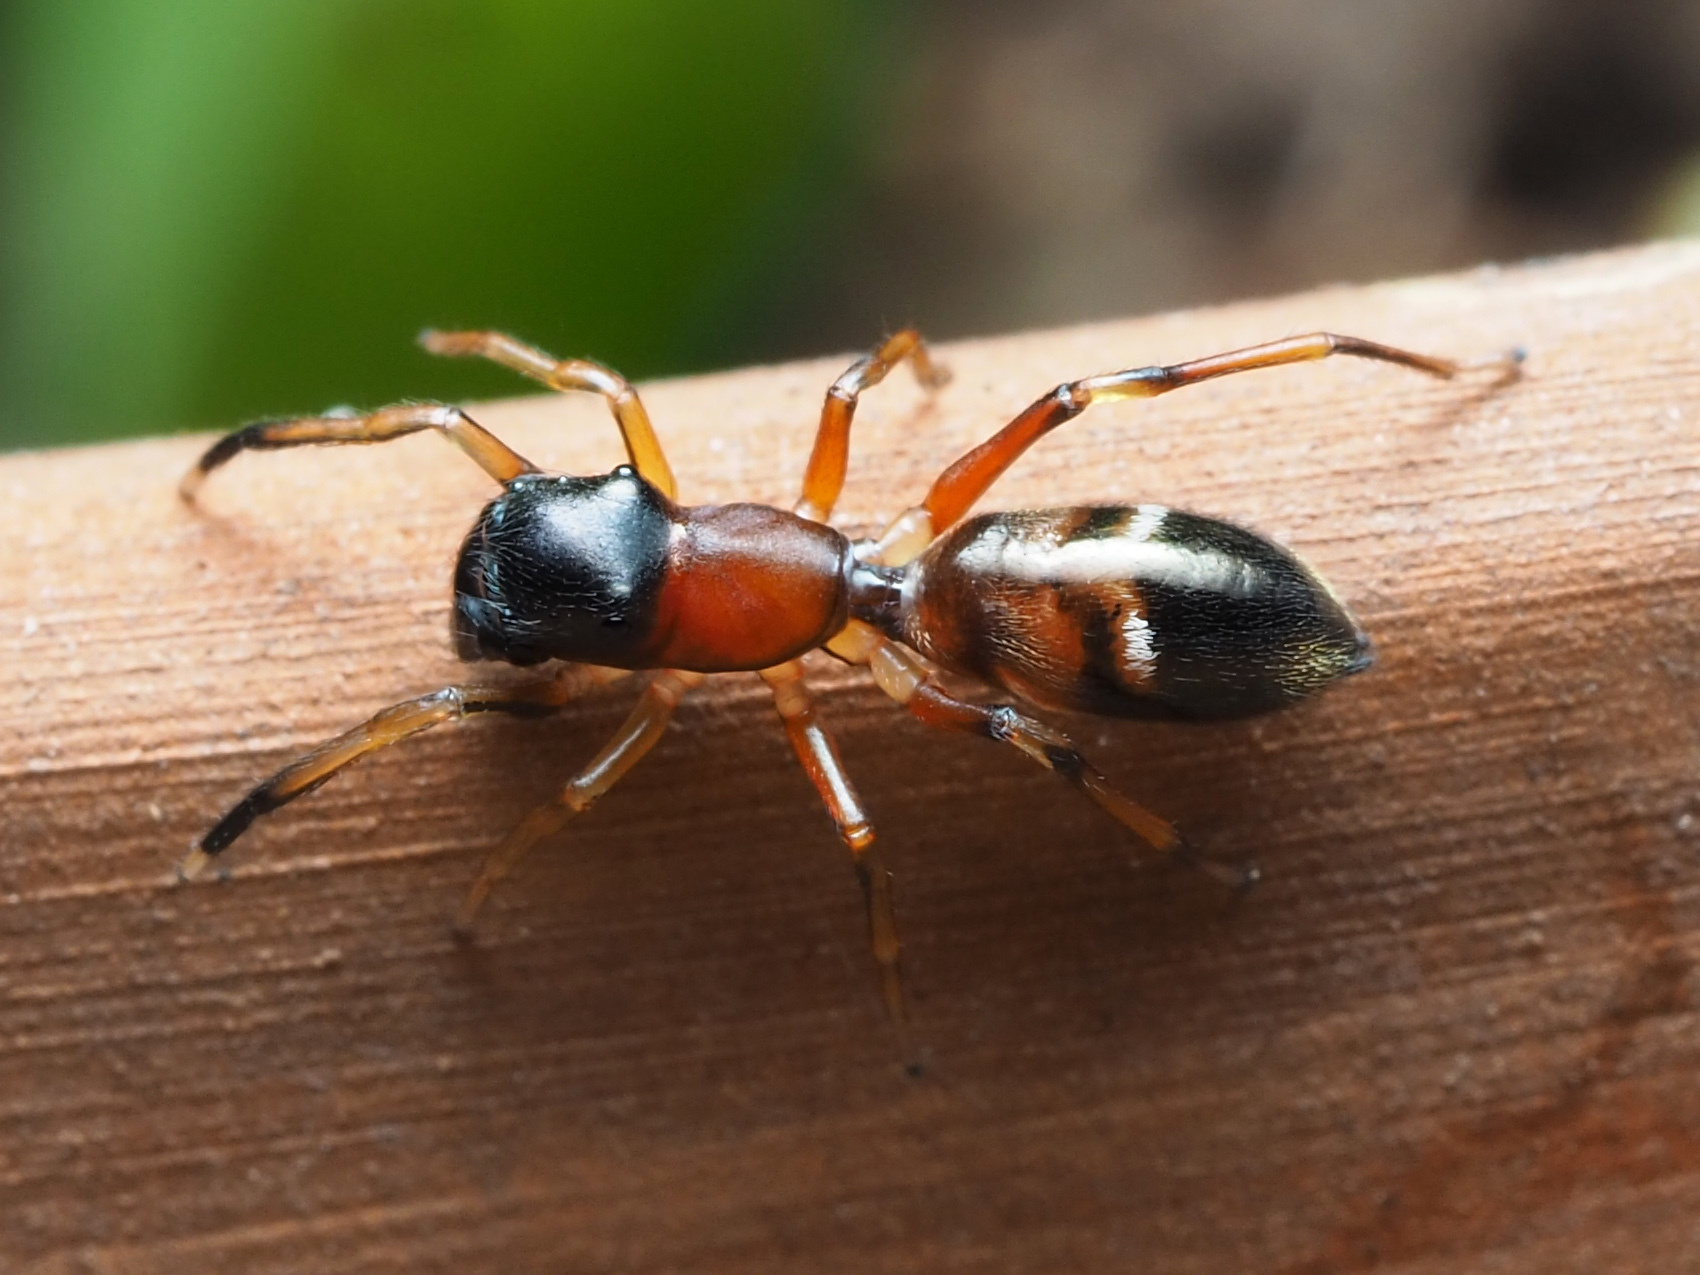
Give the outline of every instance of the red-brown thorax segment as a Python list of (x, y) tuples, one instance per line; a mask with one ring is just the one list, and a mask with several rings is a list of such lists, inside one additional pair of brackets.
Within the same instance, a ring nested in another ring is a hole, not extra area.
[(657, 601), (655, 621), (642, 666), (721, 671), (754, 670), (780, 664), (822, 644), (843, 626), (849, 613), (844, 581), (850, 543), (834, 529), (776, 508), (753, 504), (733, 504), (679, 509), (670, 543), (667, 568)]

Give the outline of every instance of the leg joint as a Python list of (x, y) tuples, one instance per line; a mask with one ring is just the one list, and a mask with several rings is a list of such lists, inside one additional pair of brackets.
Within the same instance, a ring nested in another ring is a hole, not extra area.
[(449, 706), (456, 717), (461, 716), (470, 711), (477, 711), (489, 705), (476, 701), (467, 702), (460, 688), (450, 686), (422, 698), (422, 707), (432, 708), (443, 705)]
[(995, 705), (986, 712), (984, 733), (990, 738), (1000, 742), (1013, 742), (1019, 733), (1022, 725), (1021, 715), (1009, 705)]

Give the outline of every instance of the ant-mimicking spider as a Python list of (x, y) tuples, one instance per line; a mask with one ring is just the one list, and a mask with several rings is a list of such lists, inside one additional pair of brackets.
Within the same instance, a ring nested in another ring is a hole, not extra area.
[(261, 816), (316, 788), (354, 760), (445, 722), (479, 713), (547, 716), (587, 689), (641, 673), (643, 690), (627, 721), (554, 800), (527, 815), (486, 859), (458, 914), (463, 931), (493, 887), (528, 851), (602, 796), (656, 743), (681, 698), (710, 673), (756, 671), (768, 684), (790, 740), (852, 855), (866, 901), (871, 946), (890, 1015), (905, 1018), (889, 875), (876, 857), (873, 829), (804, 685), (800, 657), (816, 647), (870, 671), (881, 690), (928, 726), (1000, 740), (1064, 777), (1160, 854), (1183, 857), (1234, 886), (1256, 877), (1193, 852), (1170, 824), (1115, 790), (1064, 734), (1008, 704), (979, 705), (954, 696), (934, 675), (942, 669), (1048, 708), (1122, 717), (1231, 718), (1287, 706), (1372, 663), (1371, 642), (1345, 606), (1290, 550), (1227, 522), (1144, 503), (963, 515), (1029, 446), (1094, 403), (1151, 397), (1218, 376), (1346, 354), (1451, 379), (1463, 365), (1349, 336), (1314, 333), (1176, 365), (1137, 368), (1060, 384), (939, 474), (925, 497), (872, 539), (853, 542), (827, 524), (845, 479), (851, 422), (860, 395), (906, 359), (928, 391), (949, 379), (914, 329), (899, 332), (849, 368), (828, 390), (799, 500), (791, 512), (755, 503), (686, 507), (637, 391), (618, 374), (592, 361), (559, 360), (498, 332), (423, 333), (429, 352), (491, 359), (558, 390), (600, 393), (621, 430), (630, 462), (593, 478), (543, 473), (454, 406), (409, 403), (361, 415), (258, 421), (223, 437), (200, 458), (179, 489), (191, 501), (206, 475), (242, 451), (325, 443), (375, 443), (430, 429), (445, 434), (502, 486), (463, 542), (454, 576), (453, 640), (461, 659), (559, 665), (547, 680), (516, 688), (452, 687), (395, 705), (287, 766), (232, 807), (180, 864), (181, 875), (193, 878)]

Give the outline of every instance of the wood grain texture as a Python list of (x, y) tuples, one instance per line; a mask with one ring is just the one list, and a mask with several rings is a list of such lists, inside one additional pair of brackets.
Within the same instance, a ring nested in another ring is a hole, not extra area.
[[(1700, 1267), (1700, 1020), (1700, 244), (1681, 244), (946, 347), (957, 381), (928, 409), (905, 375), (866, 397), (840, 523), (867, 529), (914, 499), (943, 464), (1060, 379), (1327, 328), (1462, 357), (1527, 346), (1527, 379), (1499, 392), (1346, 361), (1231, 378), (1150, 403), (1093, 408), (994, 487), (988, 508), (1147, 498), (1244, 521), (1302, 550), (1353, 604), (1378, 642), (1381, 665), (1308, 706), (1256, 722), (1191, 728), (1075, 723), (1104, 769), (1214, 853), (1259, 861), (1267, 881), (1237, 906), (1193, 874), (1136, 869), (1125, 837), (1061, 783), (992, 744), (926, 734), (851, 673), (823, 662), (815, 681), (895, 868), (923, 1078), (908, 1080), (879, 1004), (854, 879), (754, 677), (718, 678), (687, 702), (657, 752), (559, 844), (497, 894), (471, 949), (453, 943), (447, 922), (483, 851), (615, 727), (628, 700), (614, 691), (549, 723), (479, 720), (392, 749), (254, 829), (221, 882), (173, 886), (171, 863), (253, 780), (376, 708), (460, 678), (446, 640), (449, 566), (489, 484), (439, 439), (239, 458), (185, 508), (172, 490), (203, 438), (0, 457), (0, 1269), (50, 1272), (819, 1271), (1590, 1271)], [(644, 393), (688, 499), (791, 501), (836, 359), (652, 385)], [(489, 406), (479, 417), (541, 464), (592, 473), (619, 459), (613, 427), (595, 402), (532, 398)]]

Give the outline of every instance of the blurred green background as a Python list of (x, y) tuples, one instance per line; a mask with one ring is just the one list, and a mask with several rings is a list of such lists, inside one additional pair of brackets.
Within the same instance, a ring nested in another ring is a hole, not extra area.
[(498, 326), (564, 355), (594, 356), (637, 378), (868, 346), (882, 331), (914, 321), (940, 339), (1700, 231), (1700, 4), (1692, 0), (1293, 0), (1044, 0), (556, 0), (0, 0), (0, 449), (197, 427), (332, 405), (524, 393), (517, 379), (472, 362), (430, 360), (411, 343), (421, 327)]
[(558, 351), (595, 355), (636, 377), (736, 361), (756, 354), (769, 292), (789, 286), (787, 263), (833, 211), (837, 175), (855, 169), (856, 149), (876, 121), (884, 61), (898, 16), (865, 0), (717, 0), (717, 4), (523, 0), (81, 0), (13, 5), (4, 19), (5, 179), (0, 319), (1, 444), (13, 446), (228, 423), (250, 415), (402, 398), (519, 392), (521, 382), (490, 369), (429, 359), (411, 344), (422, 326), (500, 326)]

